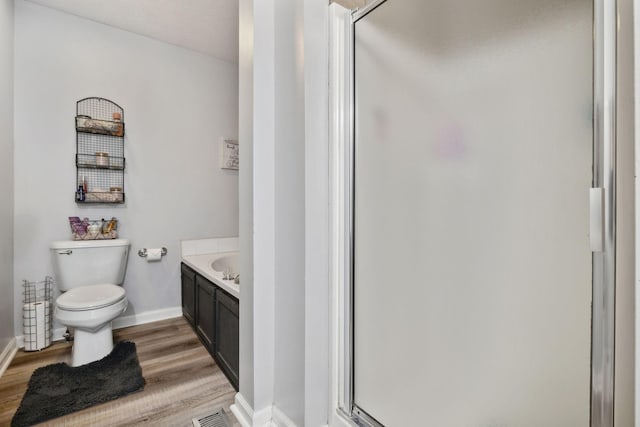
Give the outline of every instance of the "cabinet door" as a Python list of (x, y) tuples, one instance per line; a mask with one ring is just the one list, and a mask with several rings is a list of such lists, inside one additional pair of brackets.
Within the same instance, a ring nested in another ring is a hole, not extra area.
[(196, 294), (195, 289), (195, 281), (196, 273), (190, 268), (184, 264), (181, 264), (181, 285), (182, 311), (184, 316), (193, 327), (195, 323), (195, 306), (196, 308), (195, 298)]
[(196, 278), (196, 287), (197, 291), (196, 300), (197, 305), (196, 316), (196, 330), (204, 344), (211, 353), (214, 353), (215, 334), (215, 288), (213, 284), (207, 280), (197, 275)]
[(232, 297), (220, 289), (216, 289), (216, 328), (215, 357), (217, 362), (236, 390), (238, 389), (239, 346), (239, 304), (238, 300)]

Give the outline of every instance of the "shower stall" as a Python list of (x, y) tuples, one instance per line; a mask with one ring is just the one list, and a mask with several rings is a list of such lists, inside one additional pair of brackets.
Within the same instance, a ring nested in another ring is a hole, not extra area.
[(341, 154), (343, 203), (340, 217), (343, 290), (342, 294), (340, 410), (362, 426), (521, 427), (611, 426), (613, 417), (613, 375), (615, 251), (615, 154), (616, 2), (594, 0), (376, 0), (353, 12), (340, 30), (342, 37), (340, 118), (345, 129)]

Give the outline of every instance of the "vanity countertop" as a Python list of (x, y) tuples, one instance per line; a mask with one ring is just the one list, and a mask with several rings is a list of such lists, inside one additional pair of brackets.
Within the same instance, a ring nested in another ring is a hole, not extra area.
[(192, 255), (183, 255), (182, 260), (184, 263), (193, 269), (199, 274), (221, 288), (228, 293), (239, 300), (240, 298), (240, 286), (232, 280), (222, 280), (223, 274), (217, 271), (212, 268), (212, 263), (219, 258), (231, 255), (237, 255), (238, 252), (218, 252), (216, 253), (212, 253)]

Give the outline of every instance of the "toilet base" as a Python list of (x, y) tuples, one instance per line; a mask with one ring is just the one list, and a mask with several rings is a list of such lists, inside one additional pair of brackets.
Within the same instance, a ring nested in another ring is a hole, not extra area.
[(101, 359), (106, 356), (112, 351), (113, 347), (112, 322), (109, 322), (98, 330), (90, 332), (77, 328), (74, 329), (74, 342), (72, 348), (72, 366), (78, 366), (90, 363)]

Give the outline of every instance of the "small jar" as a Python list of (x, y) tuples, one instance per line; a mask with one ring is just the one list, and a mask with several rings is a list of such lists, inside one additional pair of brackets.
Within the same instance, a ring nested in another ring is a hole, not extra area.
[(112, 200), (115, 202), (122, 202), (123, 200), (123, 192), (121, 187), (110, 187), (110, 191)]
[(97, 152), (95, 153), (96, 161), (96, 166), (100, 168), (108, 168), (110, 165), (109, 154), (105, 152)]

